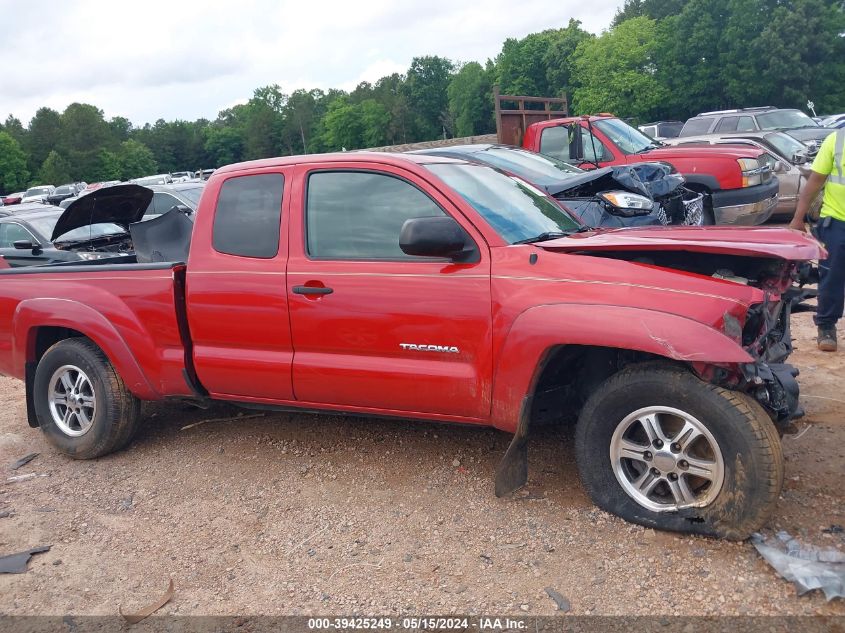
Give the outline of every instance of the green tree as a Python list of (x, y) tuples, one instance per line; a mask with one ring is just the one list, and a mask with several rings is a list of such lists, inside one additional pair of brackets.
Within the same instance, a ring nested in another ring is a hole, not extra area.
[(204, 149), (209, 162), (208, 164), (203, 163), (202, 167), (205, 168), (209, 166), (219, 166), (234, 163), (242, 160), (243, 142), (242, 137), (234, 127), (208, 127), (206, 133), (206, 137)]
[(309, 143), (313, 135), (317, 116), (317, 103), (323, 92), (319, 90), (306, 91), (301, 89), (295, 91), (289, 96), (283, 113), (282, 142), (287, 148), (289, 154), (310, 153)]
[(580, 22), (571, 18), (566, 28), (560, 29), (549, 36), (549, 45), (543, 56), (543, 61), (546, 68), (547, 92), (540, 96), (552, 96), (565, 94), (571, 97), (572, 87), (572, 63), (575, 52), (579, 44), (594, 37), (583, 29)]
[(27, 167), (26, 155), (16, 140), (8, 132), (0, 131), (0, 188), (7, 193), (10, 193), (25, 189), (29, 180), (30, 173)]
[(493, 117), (492, 83), (488, 72), (477, 62), (470, 62), (462, 66), (459, 71), (452, 76), (448, 88), (449, 110), (455, 122), (455, 135), (459, 137), (488, 133), (496, 128)]
[(157, 164), (154, 156), (151, 150), (142, 143), (134, 139), (130, 139), (120, 144), (119, 150), (117, 154), (120, 167), (121, 180), (141, 177), (155, 173), (157, 169)]
[(24, 141), (25, 150), (29, 155), (29, 163), (30, 171), (34, 172), (41, 167), (52, 150), (56, 147), (57, 141), (61, 136), (62, 130), (61, 117), (58, 112), (46, 107), (38, 109), (35, 115), (30, 121)]
[(91, 176), (91, 181), (98, 182), (116, 180), (120, 180), (122, 175), (120, 159), (117, 153), (111, 151), (106, 149), (101, 149), (98, 155), (97, 168)]
[(388, 142), (392, 144), (407, 143), (410, 130), (410, 113), (404, 76), (396, 73), (380, 78), (375, 84), (373, 90), (374, 98), (385, 107), (390, 116), (387, 132)]
[(72, 180), (70, 173), (70, 167), (67, 161), (56, 150), (51, 150), (46, 158), (43, 162), (38, 174), (38, 180), (43, 183), (47, 184), (60, 185), (68, 182)]
[(618, 9), (610, 27), (615, 27), (628, 19), (639, 17), (647, 17), (656, 20), (660, 20), (670, 16), (681, 12), (688, 0), (625, 0), (623, 7)]
[(628, 19), (615, 28), (594, 39), (583, 40), (576, 50), (574, 64), (576, 86), (573, 96), (573, 109), (579, 113), (610, 111), (620, 116), (635, 117), (641, 120), (648, 119), (658, 112), (665, 98), (666, 91), (656, 78), (656, 69), (654, 61), (655, 21), (644, 17)]
[(448, 109), (447, 89), (454, 66), (450, 60), (437, 56), (414, 57), (409, 69), (405, 83), (408, 105), (413, 117), (413, 127), (414, 135), (417, 140), (430, 140), (441, 136), (444, 116)]
[(115, 149), (118, 143), (110, 127), (103, 117), (103, 112), (91, 104), (73, 103), (67, 107), (61, 116), (61, 133), (54, 147), (68, 162), (72, 179), (82, 180), (97, 169), (99, 159), (98, 155), (102, 148)]
[(360, 108), (350, 103), (348, 97), (344, 96), (331, 101), (323, 121), (324, 128), (322, 136), (324, 145), (330, 151), (358, 149), (362, 146), (363, 123), (360, 115)]
[(390, 115), (384, 106), (371, 98), (361, 102), (356, 106), (361, 122), (361, 138), (363, 147), (374, 147), (381, 146), (387, 143), (387, 137), (390, 120)]

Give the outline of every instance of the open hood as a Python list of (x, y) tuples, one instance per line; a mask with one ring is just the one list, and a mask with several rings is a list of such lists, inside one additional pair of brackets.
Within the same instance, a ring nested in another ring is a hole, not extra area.
[(552, 251), (579, 252), (602, 251), (678, 251), (712, 253), (731, 255), (769, 257), (795, 261), (805, 261), (818, 259), (824, 256), (824, 249), (816, 240), (807, 234), (788, 229), (772, 227), (645, 227), (621, 229), (598, 230), (540, 243), (536, 246)]
[(140, 220), (143, 216), (154, 195), (151, 189), (133, 184), (126, 184), (102, 188), (79, 198), (70, 204), (58, 220), (50, 240), (54, 241), (59, 237), (74, 229), (96, 224), (112, 223), (128, 229), (129, 225)]

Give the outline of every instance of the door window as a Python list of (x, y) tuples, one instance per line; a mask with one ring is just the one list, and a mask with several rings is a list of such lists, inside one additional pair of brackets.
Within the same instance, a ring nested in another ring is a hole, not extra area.
[(212, 235), (213, 248), (219, 252), (238, 256), (269, 259), (277, 256), (279, 245), (284, 178), (282, 174), (261, 174), (257, 175), (236, 177), (226, 180), (221, 187), (215, 212)]
[(406, 220), (425, 217), (445, 216), (445, 212), (428, 196), (412, 184), (400, 178), (382, 173), (345, 171), (313, 172), (308, 179), (306, 218), (307, 250), (311, 257), (330, 259), (359, 259), (396, 260), (421, 259), (404, 254), (399, 246), (400, 232)]
[[(569, 128), (565, 126), (555, 126), (543, 130), (540, 141), (540, 153), (565, 161), (576, 161), (580, 159), (571, 155), (569, 139)], [(612, 159), (612, 155), (597, 137), (592, 136), (586, 128), (579, 127), (583, 153), (581, 160), (589, 162), (599, 162)]]
[(743, 116), (739, 118), (737, 126), (737, 131), (743, 132), (752, 131), (756, 131), (756, 125), (752, 117), (748, 116)]
[(732, 132), (737, 130), (737, 125), (740, 117), (731, 116), (722, 118), (717, 125), (715, 131), (718, 132)]
[(33, 243), (37, 242), (33, 235), (21, 225), (14, 223), (2, 223), (0, 226), (0, 248), (14, 248), (14, 241), (27, 240)]

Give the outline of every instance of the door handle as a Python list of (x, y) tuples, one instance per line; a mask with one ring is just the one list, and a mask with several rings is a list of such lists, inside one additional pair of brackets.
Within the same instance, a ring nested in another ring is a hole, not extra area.
[(295, 294), (310, 295), (327, 295), (333, 293), (333, 289), (328, 287), (304, 286), (294, 286), (292, 290)]

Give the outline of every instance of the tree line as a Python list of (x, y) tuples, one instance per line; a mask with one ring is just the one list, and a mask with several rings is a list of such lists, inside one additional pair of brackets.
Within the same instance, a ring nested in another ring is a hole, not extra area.
[(579, 21), (516, 39), (507, 39), (495, 59), (462, 63), (437, 56), (415, 57), (407, 71), (360, 84), (352, 91), (298, 89), (286, 94), (278, 84), (257, 88), (248, 102), (219, 112), (216, 119), (160, 121), (137, 127), (120, 115), (106, 120), (102, 111), (92, 104), (72, 103), (61, 113), (49, 108), (40, 108), (26, 126), (11, 114), (0, 127), (0, 189), (10, 192), (33, 184), (126, 179), (154, 173), (198, 169), (269, 156), (334, 151), (495, 132), (492, 87), (497, 84), (504, 95), (568, 96), (573, 113), (608, 112), (639, 121), (686, 118), (700, 111), (756, 105), (804, 108), (808, 99), (813, 100), (819, 113), (845, 111), (845, 2), (829, 0), (626, 0), (608, 29), (597, 36), (585, 31)]

